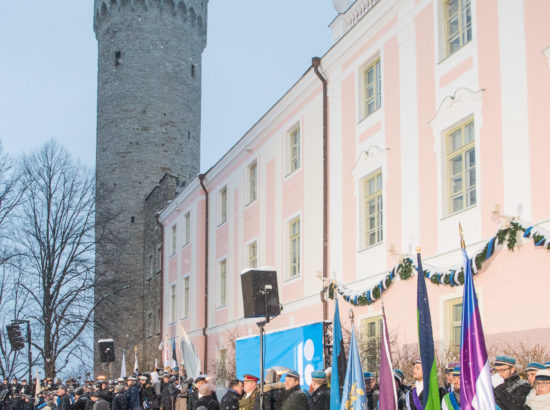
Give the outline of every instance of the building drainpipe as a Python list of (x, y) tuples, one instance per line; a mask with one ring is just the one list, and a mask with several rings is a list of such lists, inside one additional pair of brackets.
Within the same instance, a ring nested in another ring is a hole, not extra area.
[(202, 332), (204, 339), (204, 372), (207, 373), (208, 347), (208, 336), (206, 330), (207, 330), (208, 316), (208, 273), (209, 239), (208, 231), (209, 221), (209, 194), (203, 182), (205, 174), (198, 174), (200, 184), (205, 194), (205, 224), (204, 228), (205, 232), (205, 240), (204, 244), (205, 248), (204, 265), (205, 282), (204, 299), (204, 325)]
[[(328, 278), (328, 200), (328, 103), (327, 80), (319, 70), (321, 59), (318, 57), (312, 57), (312, 65), (315, 73), (322, 83), (323, 91), (323, 175), (323, 250), (322, 273), (323, 280)], [(328, 321), (328, 303), (325, 297), (324, 285), (323, 281), (323, 289), (320, 294), (320, 296), (323, 306), (323, 321)]]
[(163, 321), (164, 313), (163, 315), (164, 303), (164, 244), (164, 227), (162, 223), (160, 223), (159, 219), (160, 213), (157, 212), (155, 215), (155, 219), (157, 224), (160, 228), (161, 232), (161, 242), (160, 260), (161, 258), (160, 267), (160, 314), (161, 340), (162, 343), (162, 335), (164, 330), (163, 327), (164, 322)]

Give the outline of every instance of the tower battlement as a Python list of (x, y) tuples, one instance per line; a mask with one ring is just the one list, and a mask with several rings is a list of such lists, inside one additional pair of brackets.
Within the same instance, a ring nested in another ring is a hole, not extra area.
[(167, 18), (175, 18), (179, 20), (206, 40), (207, 0), (95, 0), (94, 9), (94, 31), (98, 40), (102, 31), (102, 28), (111, 16), (122, 13), (127, 16), (129, 12), (137, 13), (149, 12), (153, 12)]

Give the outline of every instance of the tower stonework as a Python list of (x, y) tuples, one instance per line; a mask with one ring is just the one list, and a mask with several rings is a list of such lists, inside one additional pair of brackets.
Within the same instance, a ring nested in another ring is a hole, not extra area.
[[(145, 272), (147, 261), (144, 251), (146, 247), (145, 219), (151, 217), (145, 200), (166, 173), (176, 178), (180, 187), (199, 173), (200, 145), (201, 60), (206, 41), (207, 0), (94, 0), (94, 29), (98, 43), (97, 144), (96, 161), (96, 276), (95, 297), (97, 306), (95, 314), (95, 373), (104, 373), (107, 369), (99, 363), (97, 339), (114, 338), (116, 361), (111, 367), (111, 376), (118, 376), (123, 348), (126, 352), (128, 371), (133, 367), (134, 345), (138, 348), (139, 356), (155, 342), (147, 332), (144, 306), (153, 301), (145, 300), (148, 294), (160, 292), (160, 281), (147, 282), (149, 271)], [(175, 188), (162, 191), (164, 196), (155, 198), (155, 206), (162, 208), (175, 194)], [(150, 367), (151, 363), (139, 363), (142, 369)]]

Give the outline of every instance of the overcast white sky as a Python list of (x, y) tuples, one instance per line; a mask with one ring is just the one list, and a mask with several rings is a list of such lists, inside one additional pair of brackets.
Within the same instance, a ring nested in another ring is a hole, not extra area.
[[(70, 152), (92, 167), (95, 163), (97, 46), (92, 27), (93, 0), (36, 0), (10, 1), (0, 0), (0, 139), (6, 151), (15, 155), (32, 150), (50, 138), (55, 138), (68, 148)], [(336, 14), (331, 0), (209, 0), (208, 44), (203, 56), (203, 76), (201, 170), (208, 169), (275, 103), (310, 66), (312, 56), (322, 56), (331, 46), (331, 36), (328, 25)]]

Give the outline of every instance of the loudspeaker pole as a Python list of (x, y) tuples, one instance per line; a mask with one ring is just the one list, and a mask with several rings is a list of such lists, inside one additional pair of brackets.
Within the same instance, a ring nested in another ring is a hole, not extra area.
[(268, 303), (268, 291), (272, 290), (272, 286), (268, 284), (264, 286), (264, 288), (260, 290), (260, 293), (263, 293), (264, 299), (265, 314), (266, 320), (257, 323), (260, 329), (260, 400), (259, 402), (260, 406), (260, 410), (264, 410), (264, 354), (263, 341), (265, 332), (264, 327), (266, 324), (270, 322), (270, 319)]

